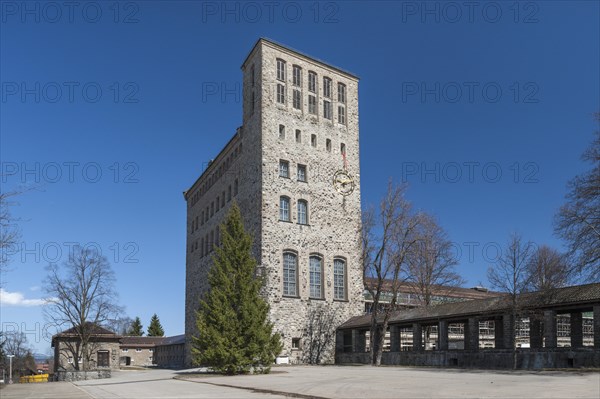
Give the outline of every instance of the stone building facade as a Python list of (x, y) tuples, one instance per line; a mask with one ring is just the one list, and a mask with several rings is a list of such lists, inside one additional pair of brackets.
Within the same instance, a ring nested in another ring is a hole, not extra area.
[(186, 363), (190, 364), (190, 337), (196, 334), (195, 311), (203, 294), (209, 289), (207, 279), (213, 248), (219, 244), (219, 226), (233, 200), (241, 207), (245, 226), (254, 238), (254, 254), (258, 263), (258, 272), (266, 277), (264, 295), (270, 306), (270, 318), (281, 335), (284, 346), (282, 356), (289, 356), (292, 361), (302, 362), (307, 321), (314, 309), (323, 308), (340, 324), (363, 309), (363, 284), (360, 257), (361, 202), (360, 191), (358, 107), (358, 78), (350, 73), (267, 39), (259, 39), (243, 64), (243, 124), (198, 179), (184, 194), (187, 205), (186, 306)]

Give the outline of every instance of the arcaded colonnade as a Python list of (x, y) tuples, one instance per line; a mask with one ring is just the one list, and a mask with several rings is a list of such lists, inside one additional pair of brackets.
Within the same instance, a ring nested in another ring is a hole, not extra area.
[[(399, 310), (392, 315), (387, 329), (382, 364), (473, 367), (480, 368), (513, 368), (513, 348), (517, 348), (517, 368), (529, 368), (600, 367), (600, 284), (588, 284), (542, 292), (523, 294), (518, 299), (516, 308), (507, 296), (439, 305), (428, 309), (422, 308)], [(336, 363), (368, 363), (370, 343), (379, 341), (370, 339), (371, 314), (352, 318), (338, 328), (336, 338)], [(382, 334), (381, 328), (376, 334)]]

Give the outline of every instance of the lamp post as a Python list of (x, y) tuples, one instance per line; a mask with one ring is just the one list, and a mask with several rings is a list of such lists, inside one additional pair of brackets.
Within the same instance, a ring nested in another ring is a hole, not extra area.
[(7, 356), (9, 359), (9, 379), (8, 383), (11, 384), (13, 383), (12, 376), (12, 358), (16, 355), (7, 355)]

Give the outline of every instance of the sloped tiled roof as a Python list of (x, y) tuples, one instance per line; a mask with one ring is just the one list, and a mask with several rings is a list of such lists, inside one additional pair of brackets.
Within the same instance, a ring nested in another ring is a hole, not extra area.
[[(407, 323), (417, 321), (437, 320), (442, 318), (465, 317), (472, 315), (497, 313), (511, 308), (510, 296), (499, 296), (499, 297), (442, 304), (428, 308), (421, 307), (408, 310), (398, 310), (393, 312), (389, 322), (391, 324)], [(535, 292), (519, 295), (519, 302), (526, 308), (544, 308), (559, 305), (574, 305), (586, 303), (600, 303), (600, 283), (589, 284), (556, 289), (546, 292)], [(369, 326), (371, 321), (371, 314), (352, 317), (338, 328), (344, 329)]]
[(170, 337), (165, 337), (161, 343), (156, 346), (176, 345), (179, 344), (184, 344), (185, 342), (185, 334), (180, 334), (182, 335), (178, 335)]
[(121, 339), (121, 346), (126, 346), (149, 347), (153, 347), (162, 343), (166, 338), (164, 337), (155, 337), (133, 336), (123, 336)]

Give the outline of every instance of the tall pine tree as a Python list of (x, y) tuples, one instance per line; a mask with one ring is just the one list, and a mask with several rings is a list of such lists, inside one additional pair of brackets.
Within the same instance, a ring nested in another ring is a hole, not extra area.
[(143, 326), (139, 317), (136, 317), (134, 321), (132, 323), (128, 331), (127, 330), (127, 335), (134, 336), (143, 336), (144, 332), (143, 330)]
[(151, 336), (160, 337), (164, 336), (164, 330), (157, 315), (158, 314), (153, 314), (147, 332), (147, 336)]
[(264, 280), (256, 275), (256, 261), (251, 254), (252, 238), (244, 229), (239, 208), (235, 203), (231, 207), (225, 222), (221, 227), (221, 246), (216, 248), (216, 254), (213, 258), (213, 265), (208, 276), (211, 289), (200, 303), (200, 309), (196, 312), (197, 320), (198, 336), (193, 338), (192, 356), (197, 365), (209, 366), (215, 371), (226, 374), (269, 373), (271, 365), (282, 348), (279, 334), (273, 332), (273, 325), (268, 319), (269, 306), (259, 294)]

